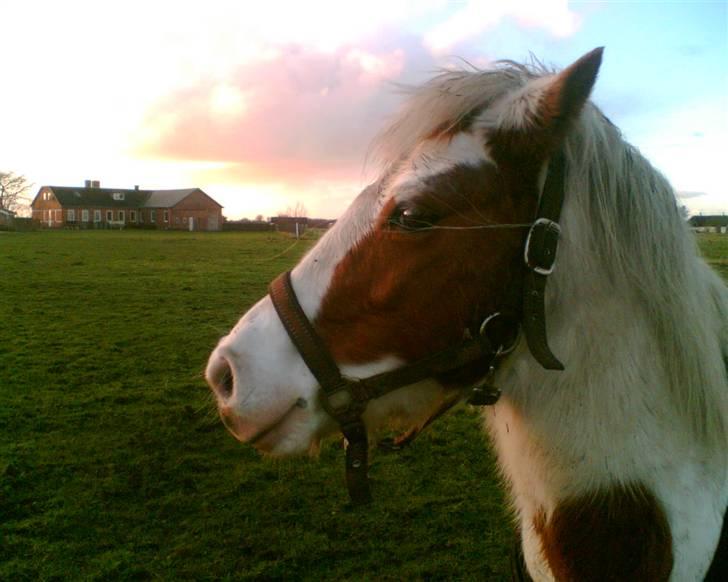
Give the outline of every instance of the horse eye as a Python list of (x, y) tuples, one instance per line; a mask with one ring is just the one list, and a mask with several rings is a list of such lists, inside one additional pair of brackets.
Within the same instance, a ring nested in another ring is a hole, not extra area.
[(416, 208), (407, 206), (397, 207), (390, 217), (388, 221), (390, 228), (411, 231), (422, 230), (433, 227), (438, 218), (432, 214)]

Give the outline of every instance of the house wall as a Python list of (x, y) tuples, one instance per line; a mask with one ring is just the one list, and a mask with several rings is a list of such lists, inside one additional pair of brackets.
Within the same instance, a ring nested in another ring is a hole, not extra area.
[[(127, 226), (140, 224), (140, 210), (132, 208), (86, 207), (62, 208), (56, 199), (36, 201), (32, 209), (32, 219), (43, 228), (61, 228), (71, 225), (83, 228), (96, 228), (119, 227), (122, 223)], [(88, 221), (83, 221), (83, 210), (88, 210)], [(101, 212), (100, 221), (95, 221), (95, 211)], [(132, 221), (131, 211), (136, 211), (136, 220)], [(111, 212), (111, 223), (108, 219), (108, 212)]]
[[(147, 227), (154, 226), (159, 229), (168, 229), (172, 227), (172, 214), (170, 209), (164, 208), (143, 208), (139, 210), (143, 216), (143, 225)], [(164, 221), (164, 212), (168, 210), (168, 220)], [(154, 218), (152, 221), (152, 216), (154, 213)]]
[[(66, 224), (70, 224), (78, 226), (82, 228), (93, 228), (120, 227), (122, 224), (127, 225), (134, 225), (139, 224), (139, 210), (132, 208), (93, 207), (78, 207), (64, 209), (63, 214)], [(101, 215), (99, 223), (95, 221), (95, 211), (99, 211)], [(88, 221), (83, 221), (83, 210), (88, 210)], [(136, 212), (136, 220), (132, 220), (131, 215), (132, 210)], [(108, 221), (108, 213), (111, 212), (111, 222)], [(74, 211), (73, 220), (70, 215), (70, 210)]]
[[(123, 212), (123, 226), (154, 227), (161, 229), (189, 230), (191, 219), (195, 230), (221, 230), (223, 221), (221, 207), (199, 190), (192, 193), (172, 208), (151, 208), (83, 207), (63, 208), (55, 197), (45, 200), (42, 190), (32, 204), (32, 220), (43, 228), (61, 228), (71, 225), (81, 228), (102, 228), (122, 226), (121, 212)], [(94, 221), (94, 211), (100, 211), (101, 215), (99, 223)], [(88, 221), (83, 221), (83, 210), (88, 210)], [(136, 213), (135, 221), (131, 216), (132, 211)], [(107, 217), (108, 212), (112, 213), (110, 222)]]
[(171, 209), (171, 221), (170, 228), (188, 230), (190, 229), (190, 221), (192, 218), (194, 230), (221, 230), (222, 226), (222, 208), (203, 193), (198, 190), (186, 197)]
[(43, 196), (43, 190), (33, 202), (31, 206), (32, 210), (32, 220), (43, 228), (60, 228), (63, 224), (63, 219), (61, 206), (57, 199), (52, 196), (49, 200), (45, 200)]

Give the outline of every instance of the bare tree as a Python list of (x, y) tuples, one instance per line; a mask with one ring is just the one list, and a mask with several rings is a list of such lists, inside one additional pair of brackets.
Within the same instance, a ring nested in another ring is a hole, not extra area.
[(288, 206), (285, 211), (279, 214), (279, 216), (293, 217), (298, 218), (303, 218), (307, 216), (307, 210), (304, 204), (299, 201), (298, 200), (294, 206)]
[(15, 212), (29, 204), (30, 200), (27, 194), (32, 185), (23, 175), (19, 175), (12, 172), (0, 172), (0, 209), (8, 210)]

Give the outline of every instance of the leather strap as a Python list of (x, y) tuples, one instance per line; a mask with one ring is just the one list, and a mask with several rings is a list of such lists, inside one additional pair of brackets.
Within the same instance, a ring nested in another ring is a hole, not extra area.
[(560, 150), (553, 157), (549, 165), (548, 174), (540, 201), (536, 219), (529, 232), (524, 251), (524, 259), (526, 266), (523, 288), (523, 318), (522, 323), (528, 346), (535, 359), (545, 368), (551, 370), (563, 370), (564, 366), (553, 353), (548, 344), (545, 315), (545, 298), (547, 278), (554, 268), (560, 231), (559, 221), (564, 199), (564, 185), (565, 163), (563, 155)]
[[(346, 385), (346, 380), (342, 377), (339, 369), (321, 338), (316, 332), (302, 308), (293, 289), (290, 271), (281, 274), (270, 284), (269, 293), (275, 309), (289, 336), (306, 364), (318, 381), (324, 392), (327, 396), (338, 391)], [(324, 402), (325, 409), (328, 403)]]
[(366, 394), (353, 388), (355, 384), (342, 376), (339, 369), (321, 338), (316, 332), (302, 308), (293, 288), (289, 270), (276, 278), (269, 287), (269, 293), (275, 309), (283, 325), (302, 358), (319, 383), (321, 390), (321, 401), (324, 408), (340, 425), (341, 430), (347, 440), (346, 459), (346, 482), (351, 501), (356, 505), (364, 505), (372, 501), (368, 478), (368, 436), (361, 415), (367, 403)]

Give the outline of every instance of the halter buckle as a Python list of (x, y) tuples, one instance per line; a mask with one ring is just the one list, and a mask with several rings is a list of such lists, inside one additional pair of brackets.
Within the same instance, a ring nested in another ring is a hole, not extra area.
[(550, 275), (554, 269), (556, 257), (556, 252), (561, 231), (560, 225), (555, 221), (545, 218), (538, 218), (532, 225), (527, 236), (524, 251), (524, 259), (527, 266), (536, 273), (545, 276)]
[(353, 397), (350, 391), (347, 387), (343, 387), (331, 393), (325, 395), (326, 407), (331, 414), (336, 417), (347, 412), (353, 401)]
[[(510, 354), (516, 347), (520, 338), (521, 332), (520, 325), (516, 325), (517, 330), (510, 339), (511, 341), (506, 344), (501, 343), (496, 346), (496, 358)], [(504, 317), (501, 312), (494, 312), (483, 320), (479, 329), (479, 333), (481, 337), (485, 337), (488, 341), (492, 343), (492, 339), (488, 334), (488, 328), (491, 323), (499, 318)]]
[(327, 392), (322, 390), (321, 397), (323, 407), (338, 423), (350, 422), (352, 418), (357, 418), (365, 408), (368, 398), (366, 392), (361, 383), (355, 380), (341, 378), (345, 381)]

